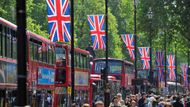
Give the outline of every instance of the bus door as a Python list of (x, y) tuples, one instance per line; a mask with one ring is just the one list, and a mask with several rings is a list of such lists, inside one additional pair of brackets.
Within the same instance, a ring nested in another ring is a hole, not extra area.
[(103, 101), (104, 99), (103, 94), (104, 96), (104, 92), (103, 89), (104, 91), (103, 86), (103, 81), (99, 79), (97, 80), (92, 80), (91, 85), (91, 86), (90, 90), (91, 88), (90, 92), (91, 96), (90, 100), (91, 104), (95, 105), (94, 104), (95, 102), (99, 100)]
[(68, 93), (68, 88), (64, 87), (57, 87), (55, 88), (54, 97), (54, 107), (70, 107), (71, 105), (70, 106), (71, 102), (69, 99), (71, 99), (70, 93), (69, 95)]
[(75, 100), (77, 105), (82, 106), (82, 104), (89, 102), (88, 94), (88, 90), (86, 90), (76, 89), (75, 92)]

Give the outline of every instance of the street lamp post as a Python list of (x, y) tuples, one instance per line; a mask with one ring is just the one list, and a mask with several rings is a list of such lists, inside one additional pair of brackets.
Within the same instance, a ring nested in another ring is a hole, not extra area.
[(149, 40), (150, 48), (150, 75), (149, 80), (150, 78), (150, 83), (153, 83), (153, 77), (152, 64), (152, 21), (153, 13), (151, 7), (150, 7), (148, 12), (148, 16), (150, 25)]
[(73, 103), (75, 102), (75, 96), (74, 98), (75, 92), (75, 74), (74, 70), (75, 72), (74, 67), (74, 0), (69, 1), (71, 2), (71, 77), (72, 81), (71, 88), (72, 86), (71, 90), (72, 88), (71, 93), (72, 104)]
[(17, 17), (16, 15), (17, 25), (17, 60), (18, 58), (17, 63), (17, 95), (16, 102), (18, 107), (23, 107), (27, 105), (27, 83), (26, 85), (27, 79), (27, 66), (26, 61), (27, 63), (26, 50), (27, 43), (26, 28), (26, 0), (16, 0), (16, 11)]
[(104, 81), (104, 99), (105, 107), (108, 107), (110, 103), (110, 92), (109, 88), (108, 75), (108, 0), (105, 0), (105, 20), (106, 24), (105, 22), (105, 28), (106, 42), (106, 50), (105, 54), (106, 58), (106, 65), (104, 71), (105, 75), (104, 73), (105, 76)]

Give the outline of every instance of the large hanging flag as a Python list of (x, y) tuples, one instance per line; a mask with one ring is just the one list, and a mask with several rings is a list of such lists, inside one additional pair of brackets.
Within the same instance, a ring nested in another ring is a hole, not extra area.
[(125, 44), (127, 49), (128, 49), (129, 55), (130, 53), (130, 57), (133, 61), (135, 59), (134, 50), (134, 35), (132, 34), (122, 34), (121, 36), (123, 41), (124, 41)]
[(63, 42), (69, 42), (71, 39), (70, 22), (70, 10), (68, 0), (46, 0), (47, 4), (48, 19), (48, 23), (50, 36), (51, 41), (56, 42), (56, 41)]
[(106, 47), (105, 43), (106, 43), (105, 31), (104, 26), (104, 15), (88, 15), (88, 21), (90, 28), (90, 32), (92, 39), (93, 45), (93, 49), (105, 49)]
[(174, 81), (176, 78), (176, 70), (175, 59), (175, 55), (170, 54), (170, 55), (167, 56), (167, 63), (169, 75), (169, 79), (172, 81)]
[(188, 82), (187, 76), (188, 76), (187, 72), (188, 68), (188, 64), (181, 64), (181, 68), (182, 74), (184, 81), (184, 85), (187, 86)]
[(164, 66), (164, 52), (158, 51), (156, 53), (156, 66), (159, 76), (158, 74), (159, 81), (162, 81), (163, 80)]
[(151, 48), (147, 47), (139, 47), (139, 51), (141, 56), (141, 58), (143, 65), (143, 69), (149, 69), (150, 67), (150, 63), (149, 50)]

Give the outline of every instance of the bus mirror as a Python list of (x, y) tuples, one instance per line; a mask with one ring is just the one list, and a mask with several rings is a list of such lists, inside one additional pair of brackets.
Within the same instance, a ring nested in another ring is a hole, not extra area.
[(93, 64), (93, 62), (91, 60), (90, 63), (91, 67)]
[(95, 86), (96, 86), (96, 83), (93, 82), (92, 85)]

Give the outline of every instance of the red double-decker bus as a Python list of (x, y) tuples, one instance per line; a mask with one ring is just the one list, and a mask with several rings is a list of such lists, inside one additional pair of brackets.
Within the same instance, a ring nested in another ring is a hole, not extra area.
[[(116, 87), (120, 87), (113, 90), (115, 90), (115, 93), (111, 93), (115, 95), (118, 93), (116, 92), (120, 92), (123, 93), (124, 97), (123, 95), (124, 98), (126, 93), (130, 93), (130, 90), (133, 88), (132, 83), (132, 79), (134, 79), (134, 67), (132, 63), (125, 60), (123, 60), (112, 58), (108, 58), (108, 74), (109, 76), (113, 76), (115, 79), (118, 85), (119, 82), (119, 86)], [(93, 60), (92, 71), (91, 73), (93, 74), (97, 74), (101, 75), (101, 69), (105, 68), (105, 64), (106, 62), (105, 58), (98, 58)], [(95, 92), (91, 93), (94, 94), (94, 93)], [(91, 95), (94, 96), (96, 95)], [(110, 81), (112, 81), (111, 79)]]
[[(103, 81), (101, 75), (102, 74), (91, 74), (90, 77), (90, 89), (89, 93), (91, 94), (89, 94), (90, 100), (90, 104), (93, 105), (94, 105), (95, 102), (99, 100), (102, 100), (103, 102), (104, 97), (103, 99), (104, 91), (103, 93), (104, 87), (103, 89), (104, 85), (103, 87)], [(116, 95), (119, 91), (120, 87), (120, 83), (121, 81), (116, 79), (116, 77), (114, 76), (108, 76), (108, 80), (111, 87), (110, 90), (112, 93), (111, 92), (111, 97), (115, 96), (115, 93)]]
[[(41, 36), (31, 32), (27, 30), (27, 77), (28, 99), (28, 104), (35, 107), (41, 107), (41, 106), (45, 107), (49, 106), (60, 107), (70, 107), (71, 83), (71, 63), (70, 46), (62, 44), (54, 43), (47, 39)], [(3, 101), (3, 106), (14, 106), (15, 103), (17, 83), (17, 43), (16, 30), (16, 26), (10, 22), (0, 17), (0, 98), (2, 103)], [(89, 87), (89, 74), (90, 70), (89, 65), (89, 53), (86, 51), (75, 47), (75, 95), (76, 101), (81, 103), (89, 101), (88, 93)]]
[[(49, 40), (29, 31), (27, 31), (27, 77), (28, 99), (28, 103), (31, 105), (35, 106), (39, 106), (42, 100), (41, 99), (37, 99), (36, 94), (37, 96), (36, 91), (41, 98), (42, 98), (42, 92), (45, 98), (46, 95), (49, 90), (49, 95), (53, 96), (52, 95), (51, 90), (53, 90), (54, 86), (54, 75), (49, 75), (43, 74), (49, 72), (47, 73), (55, 74), (54, 62), (54, 52), (52, 49), (54, 45), (55, 44), (49, 41)], [(14, 106), (15, 103), (16, 93), (15, 91), (17, 87), (17, 60), (17, 44), (16, 29), (16, 25), (13, 24), (6, 20), (2, 18), (0, 18), (0, 67), (1, 71), (0, 76), (0, 89), (2, 94), (0, 94), (4, 102), (3, 105), (6, 106)], [(32, 100), (37, 103), (32, 104)], [(47, 48), (50, 47), (52, 48)]]
[[(56, 85), (55, 94), (55, 100), (54, 107), (70, 107), (71, 91), (71, 55), (70, 53), (71, 49), (69, 45), (56, 44), (55, 50), (56, 56), (56, 72), (55, 87)], [(74, 56), (75, 64), (74, 62), (75, 68), (75, 100), (78, 105), (80, 105), (84, 103), (85, 102), (89, 102), (89, 75), (90, 71), (89, 64), (89, 52), (86, 51), (78, 48), (75, 48), (74, 50), (75, 58)], [(62, 90), (63, 91), (58, 91), (58, 90)]]

